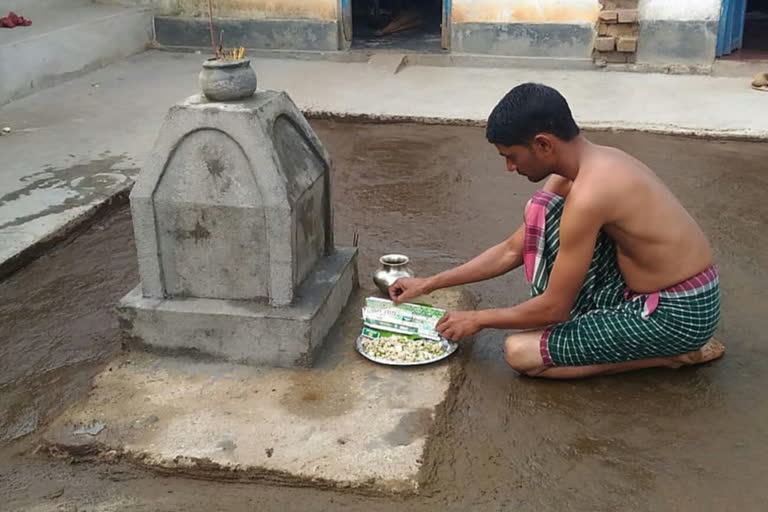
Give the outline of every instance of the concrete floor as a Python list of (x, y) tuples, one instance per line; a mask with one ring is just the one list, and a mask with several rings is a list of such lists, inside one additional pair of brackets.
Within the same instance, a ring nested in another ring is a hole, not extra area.
[(18, 99), (132, 55), (145, 51), (154, 34), (151, 8), (146, 5), (103, 5), (87, 0), (10, 0), (4, 0), (0, 5), (3, 17), (11, 10), (31, 20), (31, 26), (3, 29), (0, 33), (0, 100), (0, 105)]
[[(768, 459), (767, 342), (768, 241), (764, 235), (768, 208), (763, 198), (768, 182), (764, 164), (768, 151), (762, 143), (711, 141), (634, 133), (589, 133), (591, 140), (620, 147), (653, 167), (711, 238), (722, 279), (723, 315), (717, 335), (729, 349), (722, 360), (696, 368), (652, 371), (573, 382), (544, 382), (520, 377), (501, 360), (504, 331), (482, 331), (466, 354), (463, 378), (446, 420), (433, 431), (423, 467), (429, 483), (419, 496), (397, 499), (362, 496), (341, 491), (251, 483), (222, 483), (154, 473), (121, 460), (54, 459), (33, 450), (40, 438), (30, 435), (0, 452), (0, 502), (6, 509), (25, 512), (72, 510), (105, 511), (324, 511), (347, 510), (440, 512), (489, 511), (759, 511), (764, 509)], [(413, 125), (364, 125), (318, 121), (312, 122), (336, 162), (336, 240), (348, 246), (356, 230), (360, 233), (360, 276), (369, 280), (379, 255), (393, 250), (410, 255), (416, 272), (422, 276), (458, 264), (509, 234), (517, 226), (534, 185), (504, 171), (503, 161), (484, 140), (481, 128)], [(45, 425), (61, 408), (89, 395), (91, 378), (121, 351), (113, 305), (137, 280), (130, 219), (124, 207), (0, 283), (0, 421), (13, 420), (19, 433), (24, 427)], [(523, 301), (528, 294), (520, 271), (471, 287), (481, 309)]]
[[(12, 135), (0, 137), (3, 165), (0, 171), (0, 275), (6, 274), (26, 261), (38, 246), (57, 239), (67, 228), (131, 185), (170, 105), (197, 91), (197, 74), (204, 56), (152, 51), (130, 58), (64, 84), (43, 91), (0, 108), (0, 125), (12, 127)], [(749, 89), (749, 79), (737, 78), (608, 72), (408, 66), (395, 75), (368, 63), (345, 63), (262, 58), (252, 60), (262, 88), (286, 89), (301, 109), (309, 113), (389, 119), (412, 119), (442, 122), (482, 122), (508, 88), (525, 81), (540, 81), (559, 88), (570, 102), (576, 119), (585, 127), (628, 129), (743, 137), (768, 138), (768, 95)]]

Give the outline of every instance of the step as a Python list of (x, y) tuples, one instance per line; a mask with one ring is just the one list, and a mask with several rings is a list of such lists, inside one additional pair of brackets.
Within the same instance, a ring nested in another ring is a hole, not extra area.
[[(11, 9), (33, 22), (29, 27), (0, 28), (0, 105), (19, 98), (134, 54), (144, 51), (153, 37), (152, 10), (147, 7), (130, 7), (97, 4), (84, 0), (60, 0), (54, 3), (49, 0), (28, 0), (24, 2), (11, 2)], [(3, 3), (3, 11), (8, 5)]]
[(715, 76), (724, 77), (747, 77), (751, 79), (758, 73), (768, 71), (768, 60), (732, 60), (716, 59), (711, 73)]

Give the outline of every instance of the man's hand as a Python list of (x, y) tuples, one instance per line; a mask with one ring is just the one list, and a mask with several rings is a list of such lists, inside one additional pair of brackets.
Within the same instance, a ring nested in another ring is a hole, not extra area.
[(390, 286), (388, 291), (391, 299), (395, 304), (399, 304), (428, 293), (430, 292), (427, 286), (427, 279), (421, 278), (400, 278)]
[(481, 326), (478, 320), (477, 312), (473, 311), (456, 311), (446, 313), (439, 321), (436, 326), (437, 331), (445, 338), (453, 341), (457, 341), (471, 336), (481, 330)]

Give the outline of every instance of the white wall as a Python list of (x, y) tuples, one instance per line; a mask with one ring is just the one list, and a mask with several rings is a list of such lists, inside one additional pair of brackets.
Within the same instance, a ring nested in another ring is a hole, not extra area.
[(639, 10), (640, 18), (648, 20), (664, 20), (685, 21), (698, 20), (715, 21), (719, 19), (722, 0), (640, 0), (639, 5)]

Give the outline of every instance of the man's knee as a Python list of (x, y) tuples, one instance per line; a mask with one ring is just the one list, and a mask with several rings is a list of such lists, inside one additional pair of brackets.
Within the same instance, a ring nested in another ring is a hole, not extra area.
[(544, 366), (537, 351), (535, 353), (533, 345), (534, 341), (528, 333), (523, 334), (511, 335), (505, 341), (505, 360), (513, 369), (528, 376), (535, 376), (543, 371)]

